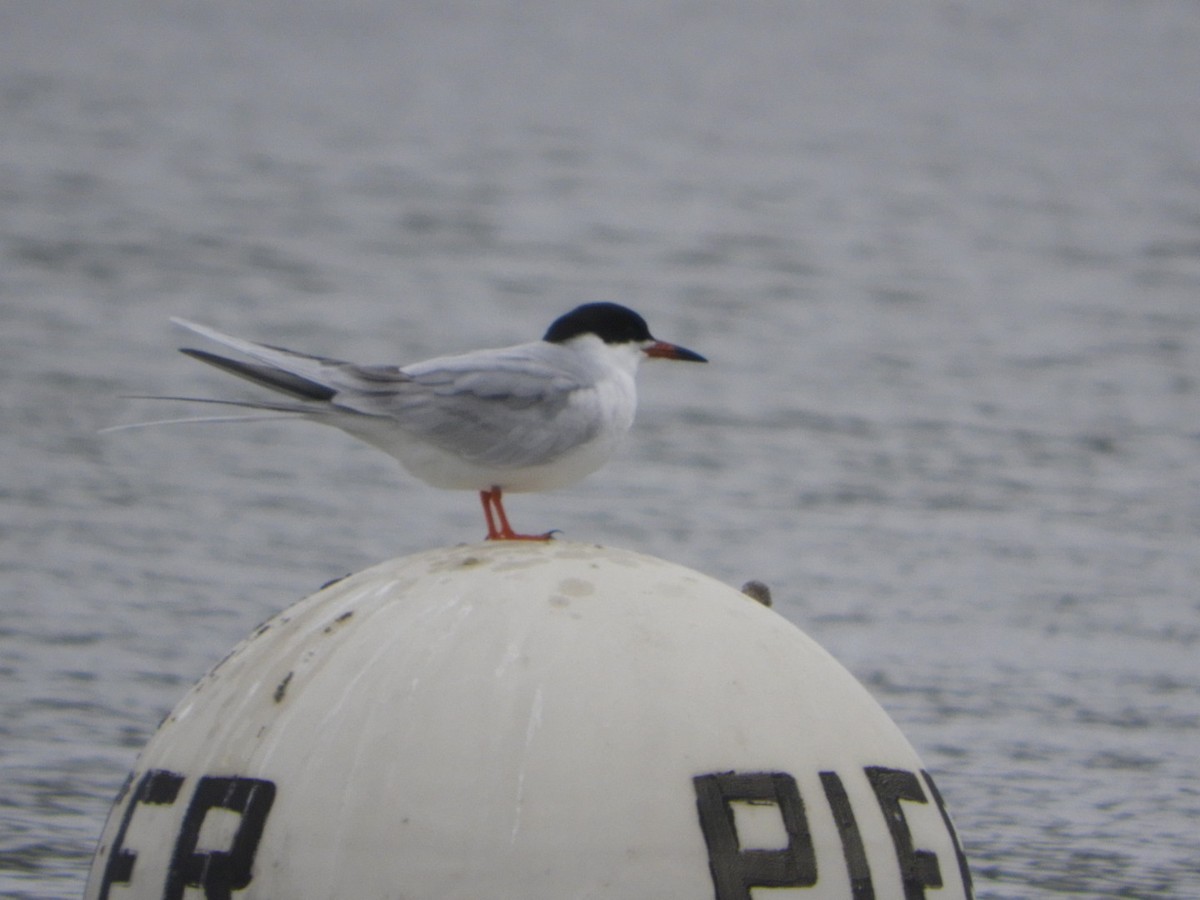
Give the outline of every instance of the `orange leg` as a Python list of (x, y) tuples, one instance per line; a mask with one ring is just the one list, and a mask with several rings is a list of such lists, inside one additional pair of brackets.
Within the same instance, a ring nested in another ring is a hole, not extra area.
[(480, 492), (480, 497), (488, 529), (487, 540), (533, 540), (546, 541), (552, 539), (554, 531), (538, 535), (517, 534), (512, 528), (508, 520), (502, 504), (502, 492), (501, 488), (494, 486), (489, 490)]

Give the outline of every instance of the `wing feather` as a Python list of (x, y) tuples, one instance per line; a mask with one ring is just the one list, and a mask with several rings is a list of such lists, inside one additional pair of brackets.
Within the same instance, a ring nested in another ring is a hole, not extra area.
[[(485, 351), (432, 360), (389, 373), (355, 367), (340, 374), (360, 387), (335, 396), (333, 405), (365, 415), (390, 418), (405, 432), (478, 465), (504, 467), (546, 462), (595, 436), (595, 418), (585, 414), (584, 404), (591, 393), (579, 376), (539, 355), (530, 354), (531, 344), (500, 351)], [(555, 428), (544, 427), (554, 419)], [(373, 389), (364, 391), (367, 382)]]
[[(594, 437), (600, 426), (595, 412), (596, 394), (571, 357), (542, 342), (438, 358), (409, 366), (361, 365), (244, 340), (183, 319), (172, 319), (178, 325), (252, 358), (254, 365), (199, 351), (185, 350), (188, 355), (266, 387), (297, 398), (318, 418), (380, 445), (387, 445), (391, 428), (481, 466), (516, 467), (545, 463)], [(324, 411), (334, 416), (315, 415)]]

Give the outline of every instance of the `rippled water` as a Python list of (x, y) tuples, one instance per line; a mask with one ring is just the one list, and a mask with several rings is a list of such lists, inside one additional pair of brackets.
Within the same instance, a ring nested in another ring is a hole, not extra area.
[(308, 425), (179, 428), (99, 435), (98, 428), (165, 412), (119, 394), (219, 391), (230, 385), (176, 354), (170, 314), (309, 351), (387, 362), (527, 339), (582, 300), (616, 299), (644, 312), (658, 335), (706, 353), (710, 367), (645, 366), (641, 417), (625, 454), (574, 489), (511, 501), (517, 526), (651, 552), (738, 584), (752, 576), (772, 584), (779, 609), (839, 657), (884, 704), (936, 775), (973, 865), (978, 896), (1183, 897), (1195, 892), (1200, 670), (1200, 8), (1193, 3), (586, 2), (582, 3), (129, 3), (59, 0), (0, 9), (0, 355), (4, 594), (0, 634), (0, 892), (16, 898), (77, 896), (103, 818), (138, 750), (182, 692), (261, 619), (330, 579), (378, 560), (482, 536), (476, 499), (424, 488), (367, 447)]

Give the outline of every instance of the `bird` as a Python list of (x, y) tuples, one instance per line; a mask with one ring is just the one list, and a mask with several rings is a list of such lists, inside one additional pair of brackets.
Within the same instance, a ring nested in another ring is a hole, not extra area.
[(434, 488), (479, 491), (489, 540), (551, 540), (555, 532), (523, 535), (512, 528), (502, 502), (505, 492), (541, 492), (571, 485), (605, 465), (630, 429), (636, 410), (635, 375), (643, 359), (708, 362), (700, 353), (654, 338), (643, 316), (612, 301), (583, 304), (555, 319), (540, 340), (497, 349), (478, 350), (405, 365), (359, 364), (245, 340), (183, 318), (172, 318), (176, 325), (249, 358), (245, 361), (190, 347), (179, 348), (185, 355), (283, 395), (287, 400), (239, 400), (190, 397), (154, 397), (238, 406), (258, 411), (255, 415), (167, 421), (205, 421), (297, 417), (337, 428), (393, 457), (412, 475)]

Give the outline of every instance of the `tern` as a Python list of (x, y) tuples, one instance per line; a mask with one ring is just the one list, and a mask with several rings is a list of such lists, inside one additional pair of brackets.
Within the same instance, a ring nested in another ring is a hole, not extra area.
[[(554, 533), (520, 535), (511, 527), (502, 502), (504, 492), (538, 492), (568, 486), (606, 464), (632, 425), (636, 407), (635, 374), (643, 358), (706, 362), (706, 358), (684, 347), (655, 339), (641, 315), (616, 303), (584, 304), (554, 320), (541, 340), (504, 348), (473, 351), (406, 365), (366, 365), (302, 353), (238, 338), (184, 319), (172, 318), (173, 323), (250, 358), (249, 363), (186, 346), (183, 354), (291, 398), (274, 402), (184, 397), (161, 398), (233, 405), (270, 413), (269, 418), (299, 417), (338, 428), (388, 454), (420, 480), (436, 488), (479, 491), (490, 540), (550, 540)], [(213, 418), (174, 421), (223, 421)]]

